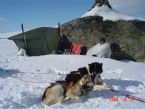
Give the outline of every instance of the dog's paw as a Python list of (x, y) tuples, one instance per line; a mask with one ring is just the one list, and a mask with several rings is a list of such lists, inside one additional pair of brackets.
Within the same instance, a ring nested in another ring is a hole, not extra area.
[(64, 100), (69, 100), (71, 98), (69, 97), (65, 97)]
[(113, 90), (114, 89), (112, 85), (108, 84), (107, 85), (104, 81), (103, 85), (94, 85), (93, 89), (91, 90), (96, 91), (106, 91)]
[(77, 101), (81, 98), (77, 96), (75, 96), (70, 99), (74, 100), (78, 100)]

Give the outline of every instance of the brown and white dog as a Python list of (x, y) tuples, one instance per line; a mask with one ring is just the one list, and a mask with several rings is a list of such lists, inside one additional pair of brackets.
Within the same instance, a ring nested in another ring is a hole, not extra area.
[(82, 73), (88, 74), (91, 78), (94, 84), (94, 87), (92, 89), (87, 87), (85, 87), (83, 88), (85, 93), (86, 93), (87, 95), (88, 91), (92, 90), (96, 91), (111, 90), (114, 88), (112, 86), (108, 84), (104, 81), (103, 80), (101, 77), (101, 75), (103, 71), (103, 64), (102, 63), (94, 62), (90, 64), (88, 64), (88, 70), (86, 67), (80, 68), (79, 67), (78, 72), (73, 72), (70, 73), (78, 73), (79, 72), (80, 73), (84, 74)]
[(47, 105), (51, 105), (56, 103), (60, 103), (67, 99), (76, 100), (78, 100), (80, 96), (84, 94), (83, 90), (81, 90), (85, 87), (93, 87), (93, 83), (92, 80), (88, 74), (74, 74), (70, 73), (72, 74), (68, 74), (65, 80), (66, 81), (60, 81), (52, 84), (47, 88), (46, 89), (43, 95), (42, 99), (42, 103), (46, 104)]
[(87, 84), (83, 85), (82, 90), (82, 95), (84, 95), (88, 94), (91, 89), (93, 88), (94, 84), (94, 82), (92, 80), (91, 76), (90, 76), (88, 71), (86, 67), (81, 67), (83, 68), (80, 68), (76, 71), (69, 72), (71, 73), (67, 75), (65, 79), (66, 81), (75, 80), (76, 80), (78, 75), (87, 75), (86, 83)]
[[(88, 74), (90, 76), (94, 84), (101, 85), (103, 84), (103, 81), (101, 77), (101, 73), (103, 72), (103, 68), (102, 70), (103, 64), (102, 63), (94, 62), (95, 63), (88, 64), (88, 68), (89, 66), (88, 70), (86, 67), (79, 68), (78, 71), (74, 71), (70, 72), (70, 76), (72, 74), (83, 74), (81, 75)], [(71, 77), (67, 78), (66, 76), (65, 80), (68, 79), (72, 78)]]

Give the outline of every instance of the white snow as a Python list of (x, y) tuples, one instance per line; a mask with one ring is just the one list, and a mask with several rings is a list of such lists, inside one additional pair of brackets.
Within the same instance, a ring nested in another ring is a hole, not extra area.
[[(92, 62), (98, 62), (103, 63), (103, 71), (102, 78), (107, 82), (113, 85), (116, 90), (119, 90), (124, 93), (133, 95), (145, 99), (145, 63), (126, 61), (123, 62), (110, 59), (100, 58), (87, 56), (71, 55), (48, 55), (36, 57), (25, 57), (17, 56), (18, 49), (13, 42), (6, 39), (0, 39), (0, 109), (20, 109), (24, 108), (31, 109), (89, 109), (140, 109), (145, 109), (145, 103), (138, 101), (130, 101), (129, 98), (126, 102), (122, 100), (125, 98), (122, 94), (109, 91), (97, 92), (91, 92), (86, 96), (81, 97), (80, 101), (70, 101), (60, 104), (59, 103), (51, 106), (45, 106), (41, 104), (41, 98), (44, 91), (46, 87), (50, 85), (51, 82), (55, 82), (57, 80), (62, 80), (66, 74), (73, 70), (77, 70), (80, 67), (86, 66)], [(119, 102), (110, 102), (110, 98), (114, 96), (118, 97)]]
[(8, 38), (15, 35), (21, 33), (18, 31), (16, 32), (4, 33), (0, 33), (0, 38)]
[(19, 56), (26, 56), (26, 50), (22, 48), (21, 48), (17, 54)]
[(115, 21), (120, 20), (133, 20), (138, 19), (139, 20), (143, 20), (143, 19), (130, 16), (123, 14), (113, 9), (108, 8), (108, 7), (109, 6), (105, 5), (100, 6), (102, 7), (96, 6), (91, 10), (85, 13), (82, 17), (93, 16), (102, 16), (104, 21), (107, 20)]

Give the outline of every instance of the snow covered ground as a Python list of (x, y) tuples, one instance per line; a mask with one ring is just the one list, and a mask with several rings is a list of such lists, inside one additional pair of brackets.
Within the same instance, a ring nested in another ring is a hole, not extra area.
[[(31, 109), (89, 109), (145, 109), (145, 102), (142, 102), (135, 100), (126, 99), (121, 93), (132, 95), (145, 99), (145, 63), (137, 63), (129, 61), (115, 61), (117, 60), (99, 58), (86, 56), (60, 55), (50, 55), (35, 57), (24, 57), (16, 55), (18, 51), (17, 48), (13, 42), (6, 39), (0, 39), (0, 109), (20, 109), (24, 108)], [(40, 103), (42, 95), (46, 87), (50, 85), (50, 82), (54, 82), (57, 80), (62, 80), (66, 74), (73, 70), (77, 70), (79, 67), (88, 66), (86, 65), (92, 62), (98, 62), (103, 63), (103, 71), (102, 78), (107, 82), (113, 85), (115, 89), (121, 92), (119, 93), (109, 91), (95, 92), (91, 92), (86, 96), (82, 96), (79, 101), (70, 101), (60, 104), (56, 104), (52, 106), (44, 106)], [(115, 96), (119, 100), (115, 102), (111, 101), (111, 98)]]
[(110, 20), (114, 21), (121, 20), (133, 20), (138, 19), (139, 20), (143, 20), (145, 19), (133, 17), (128, 15), (126, 15), (117, 11), (113, 9), (108, 8), (108, 6), (106, 5), (104, 5), (100, 7), (98, 5), (96, 6), (91, 10), (85, 13), (82, 17), (93, 16), (102, 16), (103, 18), (103, 20)]

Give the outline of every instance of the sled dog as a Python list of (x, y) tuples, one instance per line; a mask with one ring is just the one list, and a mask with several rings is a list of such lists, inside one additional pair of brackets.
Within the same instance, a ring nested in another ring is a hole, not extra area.
[(103, 84), (103, 80), (101, 78), (101, 74), (103, 71), (102, 66), (103, 68), (103, 64), (102, 63), (94, 62), (95, 63), (88, 64), (89, 68), (89, 72), (90, 74), (89, 75), (91, 76), (92, 80), (94, 83), (94, 84), (101, 85)]
[(82, 91), (82, 95), (84, 95), (88, 94), (91, 89), (92, 91), (92, 89), (94, 85), (93, 80), (92, 82), (91, 76), (90, 76), (86, 67), (81, 67), (83, 68), (80, 68), (76, 71), (69, 72), (71, 73), (67, 75), (65, 79), (67, 81), (72, 81), (70, 80), (77, 81), (76, 79), (79, 78), (76, 76), (83, 75), (87, 75), (88, 76), (86, 80), (86, 84), (84, 86), (83, 84)]
[(93, 62), (95, 63), (92, 63), (88, 65), (89, 67), (90, 76), (91, 76), (93, 83), (94, 81), (94, 86), (92, 90), (97, 91), (109, 90), (113, 90), (113, 87), (109, 84), (108, 84), (104, 81), (102, 80), (101, 75), (101, 74), (103, 71), (102, 66), (103, 68), (103, 64), (101, 63)]
[[(102, 66), (103, 68), (103, 64), (102, 63), (94, 62), (95, 63), (88, 64), (88, 69), (85, 67), (79, 68), (78, 71), (74, 71), (70, 72), (70, 75), (73, 74), (83, 74), (81, 75), (88, 74), (89, 75), (94, 83), (94, 84), (101, 85), (103, 84), (103, 80), (101, 78), (101, 74), (103, 71)], [(72, 77), (68, 78), (70, 79)]]
[[(70, 72), (69, 76), (66, 77), (65, 80), (73, 79), (71, 75), (78, 74), (83, 74), (81, 75), (88, 74), (90, 76), (94, 84), (94, 86), (97, 85), (103, 85), (103, 81), (101, 77), (101, 73), (103, 72), (102, 66), (104, 65), (102, 63), (94, 62), (95, 63), (88, 64), (88, 69), (85, 67), (79, 68), (78, 71), (74, 71)], [(84, 87), (85, 91), (89, 90), (87, 88), (87, 87)]]
[(90, 64), (88, 64), (88, 69), (85, 67), (79, 68), (78, 71), (74, 71), (69, 74), (88, 74), (91, 78), (94, 84), (93, 88), (92, 89), (89, 87), (84, 87), (86, 86), (83, 87), (84, 93), (84, 94), (88, 94), (88, 93), (90, 90), (97, 91), (110, 90), (114, 88), (110, 85), (106, 83), (104, 83), (106, 82), (102, 80), (101, 75), (103, 71), (103, 64), (102, 63), (94, 62)]
[(84, 95), (83, 94), (83, 90), (81, 90), (85, 87), (89, 87), (87, 85), (91, 86), (91, 83), (93, 88), (93, 83), (89, 75), (85, 74), (68, 74), (65, 81), (59, 81), (55, 83), (51, 84), (52, 85), (47, 88), (46, 89), (43, 95), (42, 99), (42, 103), (48, 105), (52, 105), (56, 103), (60, 103), (64, 101), (65, 100), (69, 99), (74, 100), (78, 100), (80, 96)]

